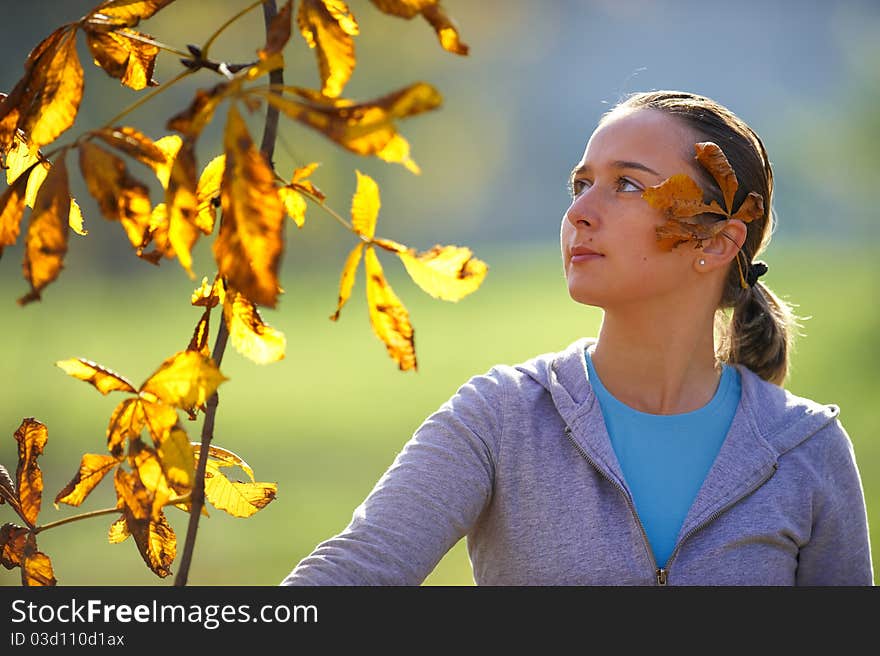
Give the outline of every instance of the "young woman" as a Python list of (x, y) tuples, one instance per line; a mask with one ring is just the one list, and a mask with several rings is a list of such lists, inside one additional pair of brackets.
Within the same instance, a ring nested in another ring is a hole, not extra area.
[(759, 280), (767, 266), (755, 260), (772, 235), (773, 171), (761, 140), (742, 120), (713, 100), (690, 93), (661, 91), (633, 95), (602, 117), (571, 177), (573, 200), (561, 222), (562, 263), (572, 299), (604, 310), (599, 335), (515, 366), (500, 365), (470, 380), (420, 426), (341, 533), (319, 544), (282, 582), (286, 585), (419, 585), (454, 544), (465, 535), (477, 585), (873, 585), (873, 572), (863, 491), (851, 441), (838, 419), (838, 408), (795, 396), (784, 389), (794, 319), (787, 306)]

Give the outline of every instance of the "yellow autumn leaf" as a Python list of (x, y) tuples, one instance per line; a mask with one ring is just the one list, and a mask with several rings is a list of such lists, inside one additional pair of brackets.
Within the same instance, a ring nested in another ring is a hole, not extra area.
[(349, 79), (356, 64), (353, 37), (359, 33), (358, 24), (343, 0), (301, 0), (297, 17), (298, 26), (309, 47), (316, 50), (322, 85), (322, 93), (330, 98), (338, 96)]
[[(28, 83), (29, 106), (25, 107), (17, 126), (28, 136), (33, 148), (37, 149), (53, 141), (74, 123), (83, 94), (83, 72), (76, 49), (76, 27), (64, 26), (58, 39), (41, 54), (33, 70), (33, 76)], [(10, 97), (16, 95), (14, 90)]]
[(256, 304), (275, 307), (280, 290), (278, 274), (283, 246), (284, 210), (276, 189), (272, 170), (261, 153), (254, 145), (244, 121), (234, 104), (230, 108), (224, 136), (226, 160), (221, 193), (223, 216), (218, 235), (213, 243), (213, 251), (219, 272), (230, 285)]
[(417, 363), (414, 344), (414, 332), (410, 321), (408, 312), (385, 278), (381, 265), (373, 247), (367, 247), (365, 257), (365, 269), (368, 307), (371, 326), (375, 334), (383, 341), (390, 356), (398, 365), (402, 371), (417, 370)]
[(121, 543), (130, 536), (127, 523), (125, 517), (121, 517), (112, 523), (108, 531), (108, 541), (112, 544)]
[(80, 168), (88, 189), (97, 202), (102, 213), (108, 220), (120, 222), (134, 248), (139, 250), (149, 239), (149, 229), (152, 210), (147, 186), (130, 175), (125, 162), (119, 157), (90, 142), (86, 141), (80, 144), (79, 151)]
[(176, 491), (190, 490), (193, 486), (195, 473), (195, 462), (192, 449), (186, 433), (178, 424), (156, 446), (157, 457), (167, 480)]
[[(235, 453), (225, 448), (214, 445), (210, 445), (208, 451), (209, 461), (213, 467), (238, 467), (246, 473), (252, 482), (255, 481), (253, 469), (239, 456)], [(192, 442), (191, 445), (195, 457), (198, 458), (201, 452), (201, 444), (197, 442)]]
[(286, 347), (286, 339), (283, 333), (266, 324), (261, 317), (255, 304), (238, 292), (233, 291), (226, 294), (223, 309), (224, 318), (228, 329), (230, 342), (238, 352), (257, 364), (266, 364), (284, 359)]
[(217, 509), (222, 510), (235, 517), (245, 518), (251, 516), (274, 500), (277, 492), (277, 484), (261, 482), (234, 482), (229, 480), (215, 463), (209, 460), (206, 467), (205, 488), (205, 495), (208, 501)]
[(71, 480), (56, 496), (54, 502), (56, 509), (61, 502), (73, 506), (79, 506), (93, 489), (102, 481), (105, 476), (119, 464), (120, 458), (112, 455), (84, 454), (77, 472)]
[(167, 189), (171, 171), (174, 161), (181, 147), (183, 142), (180, 136), (176, 135), (167, 135), (154, 142), (154, 146), (164, 154), (165, 158), (164, 163), (158, 165), (154, 168), (157, 178), (164, 189)]
[(193, 278), (191, 250), (199, 235), (197, 226), (198, 206), (195, 153), (194, 154), (195, 142), (191, 139), (186, 139), (182, 144), (176, 155), (170, 173), (165, 199), (167, 222), (167, 241), (185, 270)]
[(445, 13), (439, 0), (371, 0), (374, 5), (385, 13), (403, 18), (410, 19), (419, 14), (433, 27), (442, 46), (447, 51), (461, 55), (468, 55), (469, 47), (461, 41), (455, 21)]
[(195, 351), (181, 351), (166, 359), (158, 369), (144, 382), (139, 391), (153, 394), (166, 404), (189, 411), (203, 406), (221, 383), (228, 380), (220, 371), (211, 358)]
[(0, 256), (4, 247), (15, 244), (18, 236), (26, 204), (26, 195), (30, 177), (37, 166), (36, 162), (28, 169), (21, 173), (0, 197)]
[(44, 553), (36, 551), (36, 545), (34, 540), (33, 551), (29, 550), (22, 565), (22, 584), (29, 587), (34, 586), (55, 586), (57, 582), (54, 573), (50, 558)]
[(57, 361), (55, 364), (69, 375), (80, 380), (90, 383), (104, 395), (116, 391), (135, 393), (135, 389), (132, 383), (123, 376), (92, 361), (82, 358), (69, 359)]
[(486, 264), (473, 256), (472, 250), (465, 247), (437, 245), (424, 253), (417, 253), (413, 250), (399, 252), (398, 255), (410, 276), (417, 285), (433, 297), (448, 301), (457, 301), (478, 289), (485, 278), (488, 268)]
[(62, 156), (50, 170), (36, 197), (30, 219), (25, 242), (24, 274), (31, 286), (31, 291), (17, 301), (21, 305), (40, 299), (42, 290), (49, 284), (56, 279), (63, 267), (63, 259), (67, 251), (68, 244), (70, 201), (67, 170)]
[(271, 20), (267, 28), (267, 37), (265, 46), (258, 51), (258, 55), (261, 60), (265, 60), (280, 53), (288, 41), (291, 35), (292, 0), (288, 0)]
[(142, 20), (150, 17), (160, 10), (173, 2), (175, 0), (105, 0), (83, 19), (92, 24), (96, 30), (99, 26), (110, 27), (134, 27)]
[(283, 186), (278, 189), (278, 194), (281, 201), (288, 216), (293, 219), (298, 228), (302, 228), (305, 220), (306, 202), (302, 195), (291, 186)]
[(362, 256), (365, 245), (363, 242), (354, 247), (348, 256), (344, 265), (340, 278), (340, 282), (336, 312), (329, 318), (334, 321), (338, 320), (341, 310), (350, 297), (356, 278), (356, 272)]
[(196, 190), (197, 204), (198, 211), (195, 222), (204, 234), (212, 234), (216, 217), (216, 211), (219, 204), (221, 184), (225, 167), (225, 155), (220, 155), (213, 158), (203, 169), (199, 177)]
[(18, 444), (18, 465), (16, 471), (16, 488), (22, 517), (30, 526), (34, 526), (41, 507), (43, 484), (43, 475), (36, 460), (42, 453), (48, 438), (48, 432), (46, 426), (33, 418), (25, 418), (21, 423), (14, 436)]
[(357, 233), (369, 239), (373, 238), (380, 207), (380, 198), (378, 186), (372, 178), (356, 170), (357, 180), (357, 188), (352, 200), (351, 211), (353, 227)]
[[(142, 482), (137, 472), (127, 472), (119, 467), (115, 473), (114, 484), (122, 513), (125, 519), (128, 531), (132, 536), (145, 563), (158, 577), (166, 577), (171, 573), (170, 566), (176, 555), (176, 537), (163, 512), (159, 511), (155, 519), (152, 515), (154, 499)], [(121, 532), (117, 531), (115, 535), (119, 536)]]
[(157, 86), (158, 82), (153, 77), (156, 59), (160, 49), (155, 45), (146, 41), (151, 39), (150, 35), (127, 29), (119, 29), (112, 31), (101, 31), (88, 29), (90, 23), (85, 23), (86, 42), (96, 64), (112, 77), (120, 80), (120, 83), (134, 90), (141, 90), (149, 86)]

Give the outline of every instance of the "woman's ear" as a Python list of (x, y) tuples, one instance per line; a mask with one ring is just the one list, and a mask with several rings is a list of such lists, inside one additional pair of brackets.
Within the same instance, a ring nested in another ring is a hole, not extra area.
[(744, 222), (738, 219), (729, 219), (719, 234), (704, 243), (704, 247), (697, 252), (696, 269), (700, 271), (708, 271), (725, 266), (735, 258), (745, 241), (747, 234), (747, 227)]

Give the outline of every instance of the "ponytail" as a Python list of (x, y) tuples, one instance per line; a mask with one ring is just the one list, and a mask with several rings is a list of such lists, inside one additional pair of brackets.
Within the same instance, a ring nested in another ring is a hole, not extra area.
[(781, 386), (788, 375), (790, 352), (793, 346), (793, 340), (799, 327), (798, 320), (789, 304), (777, 296), (765, 285), (758, 281), (754, 285), (742, 290), (733, 304), (730, 319), (722, 310), (716, 314), (716, 324), (718, 328), (717, 350), (716, 355), (720, 361), (730, 364), (742, 364), (765, 380)]

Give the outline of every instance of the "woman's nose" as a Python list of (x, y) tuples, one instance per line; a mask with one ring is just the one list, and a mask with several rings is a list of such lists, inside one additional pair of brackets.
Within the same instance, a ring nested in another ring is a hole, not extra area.
[(594, 226), (598, 217), (595, 200), (591, 196), (592, 189), (587, 189), (573, 199), (572, 203), (566, 211), (565, 216), (566, 220), (575, 227), (585, 227)]

